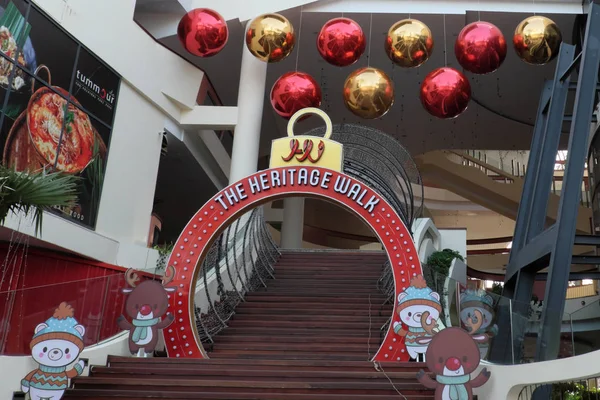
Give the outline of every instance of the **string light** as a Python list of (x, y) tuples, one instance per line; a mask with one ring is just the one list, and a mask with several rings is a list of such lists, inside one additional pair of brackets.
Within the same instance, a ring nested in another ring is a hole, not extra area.
[(300, 15), (299, 27), (298, 32), (297, 51), (296, 58), (296, 62), (295, 69), (297, 73), (298, 71), (298, 67), (300, 48), (301, 32), (302, 28), (303, 10), (303, 6), (301, 6)]
[(443, 20), (444, 46), (444, 65), (446, 66), (448, 65), (447, 60), (447, 47), (446, 28), (446, 17), (444, 13), (443, 16)]

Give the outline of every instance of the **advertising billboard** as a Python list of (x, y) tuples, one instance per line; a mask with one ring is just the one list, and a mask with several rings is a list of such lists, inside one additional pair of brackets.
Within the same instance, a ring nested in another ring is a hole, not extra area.
[(56, 209), (51, 211), (73, 222), (94, 229), (102, 188), (120, 81), (120, 77), (97, 57), (68, 34), (31, 2), (23, 0), (0, 1), (0, 102), (2, 109), (0, 120), (0, 147), (3, 165), (21, 171), (57, 171), (78, 176), (78, 200), (72, 207)]

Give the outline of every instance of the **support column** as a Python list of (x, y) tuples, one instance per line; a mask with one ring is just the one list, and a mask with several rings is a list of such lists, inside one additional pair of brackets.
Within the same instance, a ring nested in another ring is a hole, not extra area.
[(284, 249), (302, 249), (302, 245), (304, 218), (304, 198), (291, 197), (284, 199), (283, 219), (282, 222), (280, 247)]
[(234, 134), (229, 179), (229, 183), (233, 183), (248, 175), (257, 171), (258, 158), (265, 89), (266, 85), (267, 63), (261, 61), (254, 57), (244, 45), (243, 49), (238, 99), (238, 119)]

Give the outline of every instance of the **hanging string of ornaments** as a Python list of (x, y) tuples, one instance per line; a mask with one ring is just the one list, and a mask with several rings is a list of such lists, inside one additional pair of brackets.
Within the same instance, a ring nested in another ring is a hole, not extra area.
[[(346, 67), (353, 65), (368, 51), (368, 65), (353, 71), (346, 78), (342, 92), (345, 105), (354, 114), (365, 119), (382, 118), (394, 104), (394, 82), (384, 71), (370, 65), (372, 14), (367, 38), (358, 22), (347, 17), (333, 18), (324, 24), (317, 36), (316, 46), (321, 57), (333, 66)], [(461, 30), (454, 45), (454, 53), (457, 61), (464, 70), (474, 74), (492, 74), (500, 68), (507, 56), (507, 43), (500, 29), (491, 23), (480, 20), (467, 25)], [(445, 15), (444, 17), (444, 47), (445, 65), (430, 72), (422, 82), (420, 90), (421, 103), (427, 112), (440, 119), (449, 119), (457, 117), (465, 111), (471, 98), (471, 87), (468, 79), (462, 72), (447, 66)], [(297, 45), (300, 35), (296, 36), (292, 23), (284, 16), (273, 12), (256, 17), (248, 26), (245, 37), (246, 46), (249, 52), (262, 62), (273, 63), (280, 62), (288, 57)], [(428, 26), (419, 20), (409, 18), (398, 21), (390, 27), (383, 44), (384, 51), (393, 63), (402, 68), (418, 68), (430, 58), (434, 49), (433, 35)], [(218, 12), (205, 8), (189, 11), (180, 21), (177, 31), (181, 43), (188, 52), (199, 57), (211, 57), (219, 53), (225, 46), (228, 40), (227, 23)], [(547, 17), (534, 15), (525, 19), (517, 25), (513, 35), (513, 47), (518, 57), (526, 63), (533, 65), (545, 65), (557, 56), (562, 40), (562, 35), (557, 25)], [(299, 52), (296, 54), (296, 70), (283, 74), (274, 84), (270, 93), (271, 104), (277, 114), (287, 119), (303, 107), (320, 107), (322, 100), (321, 88), (315, 79), (307, 73), (298, 71)], [(302, 18), (302, 11), (300, 17), (300, 30)]]

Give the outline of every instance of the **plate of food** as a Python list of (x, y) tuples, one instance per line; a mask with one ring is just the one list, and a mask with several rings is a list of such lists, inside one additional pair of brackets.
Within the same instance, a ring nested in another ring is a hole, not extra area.
[[(33, 143), (27, 125), (27, 112), (23, 111), (16, 119), (9, 132), (4, 149), (2, 164), (17, 171), (23, 171), (36, 172), (45, 168), (49, 169), (53, 168), (54, 164), (49, 162), (43, 157), (42, 157)], [(107, 149), (104, 142), (94, 127), (94, 135), (98, 149), (98, 157), (104, 159), (106, 155)]]
[[(44, 160), (52, 165), (56, 164), (56, 169), (67, 173), (76, 174), (82, 172), (92, 160), (94, 156), (94, 145), (96, 138), (89, 116), (79, 108), (80, 104), (75, 98), (71, 97), (68, 103), (66, 99), (70, 97), (67, 91), (57, 86), (38, 88), (30, 98), (27, 108), (27, 125), (32, 143)], [(50, 71), (46, 68), (48, 75), (48, 82), (51, 82)]]
[(16, 119), (9, 132), (3, 154), (3, 165), (17, 171), (23, 171), (36, 172), (49, 165), (40, 155), (33, 145), (28, 130), (26, 120), (26, 112), (22, 112)]

